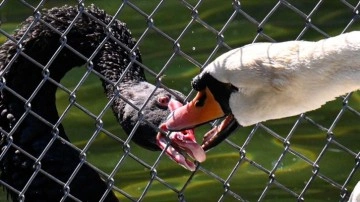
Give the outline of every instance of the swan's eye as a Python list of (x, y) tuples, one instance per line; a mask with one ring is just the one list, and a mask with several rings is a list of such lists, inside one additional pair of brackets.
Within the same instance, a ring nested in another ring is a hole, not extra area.
[(170, 101), (170, 96), (168, 95), (163, 95), (165, 96), (161, 96), (157, 98), (157, 102), (158, 106), (165, 108), (167, 108)]

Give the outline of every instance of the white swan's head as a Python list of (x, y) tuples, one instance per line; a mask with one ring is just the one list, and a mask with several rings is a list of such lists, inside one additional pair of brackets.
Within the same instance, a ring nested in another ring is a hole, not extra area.
[(166, 122), (167, 128), (172, 131), (176, 131), (193, 128), (216, 119), (226, 116), (223, 122), (217, 127), (207, 133), (204, 137), (204, 141), (202, 145), (203, 149), (208, 149), (216, 145), (228, 136), (232, 130), (233, 130), (238, 126), (231, 112), (229, 104), (229, 100), (232, 93), (237, 92), (237, 88), (230, 84), (221, 82), (214, 78), (211, 74), (204, 72), (193, 79), (192, 86), (198, 92), (194, 99), (185, 105), (176, 109), (168, 118)]

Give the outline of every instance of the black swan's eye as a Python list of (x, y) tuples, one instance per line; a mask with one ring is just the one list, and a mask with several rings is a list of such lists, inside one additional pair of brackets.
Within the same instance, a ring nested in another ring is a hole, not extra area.
[(157, 104), (158, 106), (163, 108), (167, 108), (170, 101), (170, 95), (161, 95), (163, 96), (159, 96), (157, 99)]

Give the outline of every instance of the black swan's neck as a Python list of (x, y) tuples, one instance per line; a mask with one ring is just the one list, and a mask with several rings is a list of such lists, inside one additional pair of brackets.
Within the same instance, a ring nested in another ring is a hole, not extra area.
[[(134, 83), (146, 80), (143, 71), (134, 61), (142, 62), (138, 49), (132, 50), (136, 43), (132, 38), (129, 30), (119, 21), (115, 20), (107, 30), (104, 26), (112, 21), (112, 17), (92, 6), (80, 12), (77, 8), (66, 6), (59, 8), (55, 8), (44, 12), (41, 18), (30, 28), (30, 24), (36, 19), (30, 17), (14, 35), (15, 40), (25, 39), (17, 47), (16, 42), (9, 40), (0, 47), (0, 146), (4, 146), (5, 134), (11, 134), (14, 144), (21, 148), (36, 158), (41, 154), (54, 136), (52, 125), (59, 120), (55, 99), (58, 82), (73, 68), (85, 64), (100, 74), (103, 86), (108, 97), (113, 97), (116, 89), (113, 85), (121, 79), (122, 83)], [(41, 160), (42, 169), (66, 183), (80, 161), (78, 152), (57, 139), (51, 146)], [(33, 159), (11, 148), (0, 161), (1, 179), (17, 189), (22, 190), (33, 171)], [(70, 185), (72, 194), (82, 200), (87, 201), (99, 200), (107, 186), (95, 171), (84, 164)], [(62, 185), (56, 183), (45, 176), (37, 176), (26, 193), (27, 200), (54, 200), (62, 197)], [(57, 127), (59, 136), (67, 140), (68, 139), (61, 124)], [(118, 201), (111, 191), (107, 196), (105, 201)], [(12, 198), (16, 199), (18, 195), (11, 193)], [(116, 100), (117, 104), (124, 102), (120, 100)], [(118, 43), (126, 45), (127, 49)], [(42, 120), (47, 120), (50, 124), (46, 123)], [(64, 32), (64, 38), (60, 36)], [(28, 113), (30, 108), (32, 113)], [(2, 131), (6, 131), (3, 135)]]
[[(40, 89), (31, 101), (31, 109), (36, 111), (39, 115), (53, 123), (57, 121), (58, 117), (55, 102), (55, 94), (57, 87), (47, 80), (43, 86), (39, 87), (40, 83), (49, 77), (57, 82), (61, 80), (68, 71), (75, 67), (83, 65), (87, 63), (88, 68), (92, 68), (103, 76), (103, 85), (108, 97), (114, 96), (114, 84), (122, 77), (122, 82), (126, 82), (130, 80), (134, 82), (145, 80), (143, 70), (136, 64), (131, 62), (135, 60), (141, 62), (140, 53), (136, 49), (132, 54), (130, 50), (134, 47), (135, 43), (131, 36), (129, 31), (123, 23), (115, 20), (111, 26), (109, 33), (100, 22), (91, 19), (90, 15), (101, 21), (101, 23), (107, 24), (112, 20), (112, 17), (105, 14), (104, 12), (93, 7), (85, 10), (75, 22), (64, 38), (51, 29), (55, 28), (59, 32), (64, 33), (79, 12), (76, 8), (68, 7), (66, 16), (58, 10), (63, 8), (55, 8), (50, 10), (44, 14), (41, 21), (36, 23), (27, 34), (28, 26), (24, 26), (16, 32), (15, 39), (19, 40), (26, 33), (25, 39), (22, 44), (22, 52), (44, 66), (40, 67), (31, 62), (25, 57), (20, 55), (16, 62), (11, 66), (10, 70), (5, 69), (7, 63), (17, 51), (19, 47), (13, 42), (9, 41), (4, 44), (0, 51), (0, 73), (4, 74), (6, 85), (26, 99), (30, 98), (37, 87)], [(24, 103), (15, 102), (20, 106), (12, 106), (16, 117), (20, 116), (24, 110)], [(45, 70), (41, 69), (49, 63), (54, 54), (58, 54), (49, 67)], [(85, 56), (87, 58), (93, 58), (89, 63), (78, 55)], [(29, 25), (33, 18), (28, 18), (26, 24)], [(125, 48), (117, 42), (124, 44), (129, 48)], [(127, 67), (130, 70), (122, 76)], [(96, 48), (98, 51), (94, 57), (93, 55)], [(75, 53), (69, 49), (74, 49), (79, 55)], [(60, 53), (55, 53), (60, 49)], [(102, 42), (108, 38), (105, 43)], [(52, 28), (48, 28), (49, 24)]]

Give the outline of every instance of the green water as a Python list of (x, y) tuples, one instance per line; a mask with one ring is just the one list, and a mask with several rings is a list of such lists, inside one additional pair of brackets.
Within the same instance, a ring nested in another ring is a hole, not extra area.
[[(207, 170), (218, 176), (218, 179), (200, 170), (193, 175), (163, 155), (156, 168), (158, 180), (152, 181), (142, 201), (178, 201), (178, 194), (160, 182), (164, 181), (176, 190), (181, 190), (190, 178), (192, 179), (183, 192), (186, 201), (217, 201), (224, 192), (223, 180), (227, 179), (240, 158), (240, 153), (225, 142), (207, 153), (207, 160), (201, 165)], [(246, 148), (246, 156), (250, 161), (243, 161), (229, 181), (231, 191), (250, 201), (256, 201), (269, 181), (268, 174), (255, 167), (252, 161), (271, 171), (284, 149), (283, 143), (267, 133), (262, 127), (255, 132)], [(126, 154), (114, 177), (116, 186), (133, 197), (140, 198), (151, 179), (150, 169), (146, 168)], [(200, 64), (204, 63), (216, 46), (216, 35), (206, 29), (198, 23), (193, 23), (179, 41), (182, 51), (193, 58)], [(313, 166), (293, 154), (287, 153), (275, 173), (277, 181), (299, 195), (312, 174)], [(190, 11), (179, 1), (165, 1), (153, 16), (155, 26), (171, 37), (176, 38), (180, 35), (191, 19)], [(314, 162), (326, 143), (326, 133), (306, 121), (302, 121), (290, 140), (292, 149)], [(285, 6), (281, 6), (263, 27), (265, 33), (278, 41), (294, 39), (305, 26), (305, 21)], [(124, 154), (122, 145), (101, 133), (97, 137), (87, 153), (87, 160), (109, 175)], [(173, 44), (151, 29), (140, 43), (144, 64), (156, 73), (160, 72), (171, 56), (173, 49)], [(318, 11), (312, 16), (312, 22), (325, 32), (331, 35), (340, 33), (351, 19), (352, 15), (348, 8), (336, 1), (325, 1)], [(331, 144), (319, 163), (320, 173), (330, 178), (341, 186), (354, 166), (354, 156)], [(175, 56), (164, 73), (163, 82), (171, 88), (177, 89), (185, 94), (190, 93), (190, 80), (200, 70), (192, 63), (180, 56)], [(71, 140), (76, 146), (83, 148), (96, 129), (94, 120), (73, 106), (65, 116), (63, 123)], [(360, 118), (347, 110), (336, 126), (334, 132), (337, 141), (355, 153), (359, 152), (360, 144)], [(79, 89), (77, 95), (77, 102), (85, 107), (97, 116), (107, 103), (100, 83), (94, 75), (90, 75)], [(233, 12), (231, 1), (206, 0), (198, 8), (200, 18), (215, 29), (220, 31)], [(229, 24), (224, 33), (225, 41), (230, 47), (237, 47), (252, 42), (257, 32), (257, 27), (238, 15), (233, 22)], [(6, 3), (0, 10), (2, 23), (1, 28), (9, 32), (18, 26), (20, 22), (33, 12), (16, 1)], [(316, 177), (304, 196), (306, 201), (339, 201), (340, 190)], [(311, 119), (325, 127), (329, 128), (343, 105), (340, 99), (329, 103), (320, 109), (307, 114)], [(118, 18), (127, 23), (135, 38), (140, 38), (147, 27), (146, 19), (127, 5), (123, 8)], [(247, 1), (241, 1), (242, 10), (260, 22), (278, 1)], [(267, 122), (263, 124), (283, 137), (286, 137), (296, 121), (297, 117)], [(160, 152), (149, 152), (130, 142), (132, 154), (141, 159), (149, 166), (153, 166), (159, 156)], [(270, 186), (263, 201), (295, 201), (295, 197), (275, 186)], [(125, 140), (125, 135), (108, 109), (102, 118), (105, 129)], [(86, 70), (79, 68), (69, 73), (62, 83), (72, 90)], [(254, 127), (247, 127), (237, 131), (229, 139), (238, 145), (243, 145)], [(121, 3), (116, 1), (85, 1), (87, 6), (91, 2), (104, 9), (110, 14), (114, 14)], [(139, 0), (131, 2), (149, 14), (156, 8), (158, 1)], [(318, 1), (293, 1), (292, 4), (305, 13), (309, 13)], [(69, 102), (69, 95), (60, 91), (57, 96), (59, 113), (63, 113)], [(360, 111), (360, 94), (355, 92), (350, 101), (350, 107)], [(309, 30), (302, 39), (311, 40), (323, 38), (315, 31)], [(360, 178), (360, 174), (358, 170), (346, 188), (351, 190)], [(198, 141), (201, 142), (201, 136), (211, 127), (203, 126), (196, 130)], [(224, 196), (223, 201), (237, 201), (230, 193)], [(349, 30), (360, 30), (360, 25), (357, 21)], [(118, 197), (123, 201), (131, 201), (119, 192)], [(45, 7), (60, 5), (54, 1), (50, 1)], [(62, 1), (61, 5), (66, 3), (72, 5), (74, 1)], [(148, 81), (155, 81), (152, 75), (148, 74)], [(0, 201), (6, 197), (0, 191)], [(220, 48), (217, 55), (228, 49)], [(197, 1), (188, 0), (193, 7)], [(0, 34), (0, 43), (6, 38)], [(258, 41), (267, 41), (260, 37)], [(39, 1), (28, 1), (35, 4)]]

